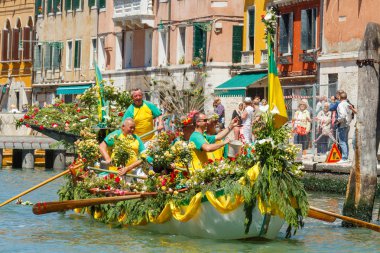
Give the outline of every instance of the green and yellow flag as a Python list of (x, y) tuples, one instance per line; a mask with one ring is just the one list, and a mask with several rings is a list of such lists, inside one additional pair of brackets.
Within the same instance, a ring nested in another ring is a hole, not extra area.
[(268, 94), (269, 92), (268, 100), (270, 111), (275, 114), (274, 117), (274, 124), (276, 128), (278, 128), (285, 124), (288, 120), (284, 97), (280, 81), (278, 76), (276, 63), (274, 58), (274, 54), (272, 50), (272, 43), (269, 34), (267, 39), (268, 47)]
[(98, 113), (99, 125), (105, 125), (106, 123), (106, 119), (105, 102), (103, 92), (104, 94), (104, 87), (103, 82), (102, 75), (98, 66), (96, 62), (94, 63), (95, 67), (95, 72), (96, 86), (97, 86), (99, 91), (98, 98)]

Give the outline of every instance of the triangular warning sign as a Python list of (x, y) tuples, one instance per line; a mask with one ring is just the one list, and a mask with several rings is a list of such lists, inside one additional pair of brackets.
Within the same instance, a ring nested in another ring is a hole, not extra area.
[(335, 163), (341, 160), (342, 157), (340, 152), (336, 144), (337, 143), (333, 143), (332, 147), (327, 157), (326, 163)]

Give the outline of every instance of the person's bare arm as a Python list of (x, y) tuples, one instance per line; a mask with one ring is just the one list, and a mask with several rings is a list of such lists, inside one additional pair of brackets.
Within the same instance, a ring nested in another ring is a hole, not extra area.
[(99, 145), (99, 149), (102, 156), (107, 164), (110, 164), (111, 162), (111, 157), (109, 155), (107, 151), (107, 145), (104, 141)]

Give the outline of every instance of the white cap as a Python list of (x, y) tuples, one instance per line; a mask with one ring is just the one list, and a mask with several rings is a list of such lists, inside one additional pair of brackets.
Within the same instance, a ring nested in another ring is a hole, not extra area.
[(248, 103), (252, 102), (251, 98), (250, 97), (246, 97), (244, 100), (244, 102)]

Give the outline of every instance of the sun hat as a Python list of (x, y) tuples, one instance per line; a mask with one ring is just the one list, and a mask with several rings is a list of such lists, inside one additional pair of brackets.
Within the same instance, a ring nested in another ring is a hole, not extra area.
[(252, 99), (250, 97), (246, 97), (244, 100), (244, 102), (248, 103), (252, 102)]

